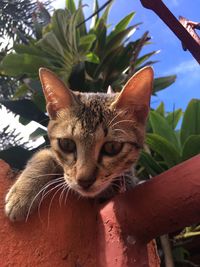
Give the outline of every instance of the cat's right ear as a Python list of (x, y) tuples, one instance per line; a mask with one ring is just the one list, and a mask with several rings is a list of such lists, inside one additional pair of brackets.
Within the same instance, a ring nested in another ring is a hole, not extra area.
[(152, 68), (148, 66), (149, 67), (145, 67), (132, 76), (127, 82), (124, 86), (122, 90), (119, 94), (117, 98), (112, 104), (112, 108), (123, 110), (127, 111), (130, 116), (134, 115), (134, 118), (136, 118), (138, 122), (142, 123), (144, 125), (145, 122), (150, 108), (150, 99), (152, 91), (153, 85), (153, 78), (154, 74)]
[(73, 101), (75, 97), (72, 91), (68, 88), (65, 85), (54, 73), (49, 70), (45, 68), (40, 68), (39, 71), (39, 75), (43, 90), (46, 102), (46, 108), (49, 115), (51, 119), (56, 119), (58, 112), (71, 106)]

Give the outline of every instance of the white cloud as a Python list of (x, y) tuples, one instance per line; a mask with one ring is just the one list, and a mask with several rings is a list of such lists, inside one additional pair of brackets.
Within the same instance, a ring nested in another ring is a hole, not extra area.
[(64, 8), (65, 6), (65, 1), (63, 0), (55, 0), (57, 1), (52, 1), (51, 6), (52, 6), (56, 9), (60, 8)]
[(171, 1), (173, 6), (177, 7), (179, 5), (179, 1), (177, 0), (173, 0)]
[(180, 5), (180, 0), (167, 0), (169, 1), (165, 0), (164, 0), (165, 4), (169, 7), (169, 6), (174, 7), (176, 7)]
[(171, 73), (180, 74), (188, 74), (188, 73), (192, 74), (196, 74), (198, 71), (199, 77), (200, 75), (200, 69), (199, 65), (195, 59), (191, 59), (191, 60), (184, 61), (178, 64), (177, 66), (173, 67), (167, 71), (166, 72), (167, 74)]
[(200, 81), (200, 68), (198, 63), (194, 59), (188, 60), (181, 62), (177, 65), (167, 70), (164, 74), (165, 75), (177, 74), (177, 79), (176, 84), (177, 84), (182, 87), (182, 91), (184, 87), (187, 92), (188, 90), (188, 88), (195, 88), (196, 91), (198, 87), (199, 89)]

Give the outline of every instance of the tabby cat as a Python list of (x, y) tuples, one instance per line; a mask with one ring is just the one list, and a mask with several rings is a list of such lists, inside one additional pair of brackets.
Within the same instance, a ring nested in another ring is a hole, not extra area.
[(38, 152), (31, 158), (26, 167), (9, 191), (6, 196), (5, 212), (11, 221), (19, 220), (23, 220), (37, 207), (40, 202), (42, 197), (47, 194), (48, 190), (53, 187), (64, 194), (69, 190), (73, 190), (84, 197), (100, 197), (113, 194), (118, 191), (123, 187), (127, 188), (132, 183), (134, 176), (134, 167), (140, 151), (143, 145), (145, 133), (145, 125), (148, 113), (153, 80), (153, 71), (151, 67), (145, 67), (134, 75), (126, 84), (120, 93), (114, 93), (109, 89), (109, 93), (87, 93), (73, 92), (65, 86), (63, 82), (53, 73), (47, 69), (41, 68), (39, 72), (47, 106), (46, 106), (50, 119), (48, 127), (48, 134), (51, 146), (47, 149), (43, 149)]

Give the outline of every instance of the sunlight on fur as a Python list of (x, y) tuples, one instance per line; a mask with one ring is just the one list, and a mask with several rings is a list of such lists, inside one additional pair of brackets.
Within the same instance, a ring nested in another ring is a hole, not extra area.
[(85, 197), (110, 198), (118, 192), (124, 191), (135, 184), (134, 170), (134, 166), (138, 158), (140, 150), (143, 146), (144, 141), (146, 120), (148, 115), (150, 98), (152, 89), (153, 77), (153, 71), (151, 67), (145, 67), (130, 78), (120, 93), (113, 93), (110, 87), (107, 93), (86, 93), (74, 92), (67, 88), (61, 80), (52, 72), (44, 68), (40, 69), (40, 77), (46, 102), (46, 106), (50, 119), (48, 127), (48, 134), (50, 141), (50, 147), (39, 151), (31, 158), (26, 167), (9, 191), (6, 197), (5, 213), (13, 221), (27, 219), (35, 208), (39, 209), (44, 198), (53, 191), (54, 193), (49, 205), (49, 210), (56, 194), (60, 194), (59, 199), (60, 203), (66, 201), (69, 191), (74, 191), (79, 195)]

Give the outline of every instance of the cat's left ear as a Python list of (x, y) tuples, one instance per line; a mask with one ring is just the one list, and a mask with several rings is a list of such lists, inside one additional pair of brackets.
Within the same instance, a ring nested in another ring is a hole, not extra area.
[(153, 80), (153, 75), (154, 77), (153, 69), (150, 67), (145, 67), (139, 71), (134, 75), (130, 78), (123, 88), (121, 92), (117, 98), (112, 105), (113, 108), (122, 110), (126, 110), (130, 113), (128, 114), (133, 114), (139, 122), (144, 123), (146, 120), (149, 111), (151, 92), (152, 94)]
[(49, 70), (45, 68), (40, 68), (39, 70), (39, 74), (42, 85), (45, 98), (46, 102), (46, 108), (49, 115), (51, 119), (56, 119), (57, 115), (58, 112), (63, 109), (69, 108), (73, 103), (75, 99), (75, 96), (71, 90), (65, 86), (65, 85), (54, 73)]

